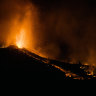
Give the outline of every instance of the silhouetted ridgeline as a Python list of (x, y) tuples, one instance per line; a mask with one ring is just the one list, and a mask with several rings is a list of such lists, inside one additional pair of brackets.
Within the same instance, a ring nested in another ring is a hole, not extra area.
[(44, 75), (44, 77), (51, 78), (57, 78), (70, 79), (68, 80), (73, 79), (82, 79), (80, 80), (89, 79), (95, 79), (95, 77), (91, 76), (89, 76), (85, 70), (80, 68), (84, 65), (80, 64), (71, 64), (58, 61), (54, 60), (50, 60), (45, 58), (43, 58), (33, 53), (32, 53), (25, 49), (19, 49), (15, 46), (10, 46), (7, 48), (0, 48), (0, 71), (4, 72), (5, 71), (16, 72), (20, 71), (18, 72), (28, 71), (32, 72), (32, 74)]

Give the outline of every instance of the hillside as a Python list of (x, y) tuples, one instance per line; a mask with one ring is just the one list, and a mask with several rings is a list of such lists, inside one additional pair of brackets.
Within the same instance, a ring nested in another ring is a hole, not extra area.
[(7, 71), (7, 72), (11, 71), (9, 72), (18, 72), (29, 71), (33, 73), (31, 74), (43, 74), (49, 78), (55, 78), (72, 79), (77, 79), (81, 80), (88, 79), (95, 79), (95, 76), (91, 75), (88, 74), (88, 71), (85, 71), (86, 68), (88, 68), (88, 66), (85, 66), (80, 63), (78, 64), (71, 64), (58, 61), (54, 60), (46, 59), (48, 58), (43, 58), (33, 53), (32, 53), (25, 49), (19, 49), (15, 46), (10, 46), (6, 48), (0, 48), (0, 71), (3, 72)]

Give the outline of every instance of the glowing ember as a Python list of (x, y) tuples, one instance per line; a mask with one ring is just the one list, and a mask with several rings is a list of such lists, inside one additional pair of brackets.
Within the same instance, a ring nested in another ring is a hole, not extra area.
[(25, 33), (25, 31), (23, 30), (21, 30), (20, 34), (16, 36), (16, 44), (18, 47), (19, 48), (23, 48), (24, 46)]

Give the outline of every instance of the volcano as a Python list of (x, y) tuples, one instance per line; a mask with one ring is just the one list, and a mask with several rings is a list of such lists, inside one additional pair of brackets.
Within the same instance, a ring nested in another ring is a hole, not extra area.
[(16, 46), (10, 45), (12, 46), (10, 46), (6, 48), (0, 48), (0, 70), (1, 72), (8, 71), (6, 72), (10, 71), (12, 72), (16, 71), (14, 72), (20, 71), (18, 72), (23, 71), (29, 71), (33, 73), (37, 73), (36, 72), (45, 74), (49, 79), (49, 77), (51, 78), (58, 77), (56, 78), (71, 79), (77, 79), (81, 80), (88, 79), (95, 79), (95, 76), (91, 75), (90, 75), (87, 73), (89, 72), (84, 70), (90, 66), (86, 65), (87, 66), (80, 64), (82, 63), (74, 64), (66, 63), (55, 60), (53, 60), (45, 58), (39, 56), (34, 53), (31, 52), (26, 49), (23, 48), (21, 49)]

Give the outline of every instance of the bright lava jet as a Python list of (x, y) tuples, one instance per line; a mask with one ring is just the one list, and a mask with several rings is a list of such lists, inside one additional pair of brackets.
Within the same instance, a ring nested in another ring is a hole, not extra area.
[(23, 48), (24, 46), (25, 33), (25, 31), (23, 30), (21, 30), (20, 34), (16, 36), (16, 46), (19, 48)]

